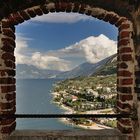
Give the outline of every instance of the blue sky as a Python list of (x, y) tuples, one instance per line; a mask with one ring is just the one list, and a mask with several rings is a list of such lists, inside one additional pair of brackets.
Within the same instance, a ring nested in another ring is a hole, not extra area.
[(16, 29), (17, 38), (16, 40), (17, 44), (16, 51), (17, 61), (16, 59), (17, 64), (24, 64), (33, 65), (39, 68), (44, 69), (54, 69), (64, 71), (69, 70), (73, 68), (82, 63), (87, 61), (91, 63), (94, 63), (106, 57), (115, 53), (116, 49), (116, 44), (117, 36), (118, 32), (116, 28), (108, 23), (95, 19), (95, 18), (84, 15), (69, 13), (71, 14), (61, 13), (50, 14), (41, 16), (42, 17), (37, 17), (23, 23), (17, 26)]

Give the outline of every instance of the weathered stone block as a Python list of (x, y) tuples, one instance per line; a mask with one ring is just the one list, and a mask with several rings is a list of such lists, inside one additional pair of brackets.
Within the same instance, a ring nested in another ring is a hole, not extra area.
[(8, 67), (14, 69), (16, 68), (15, 62), (9, 60), (5, 60), (4, 62), (7, 68)]
[[(62, 12), (65, 12), (67, 8), (67, 3), (65, 2), (61, 2), (60, 6), (61, 4), (61, 8)], [(59, 8), (60, 8), (60, 7), (59, 6)]]
[(122, 93), (127, 93), (132, 94), (132, 88), (130, 87), (117, 87), (117, 90)]
[(122, 48), (118, 51), (121, 53), (126, 53), (133, 52), (133, 50), (129, 47), (126, 47)]
[(130, 28), (130, 24), (123, 24), (119, 27), (119, 31), (125, 30)]
[(12, 92), (16, 90), (16, 86), (14, 85), (7, 86), (9, 85), (5, 86), (1, 86), (0, 89), (1, 87), (1, 93), (5, 93)]
[(117, 106), (122, 109), (126, 110), (126, 108), (129, 112), (131, 110), (132, 106), (130, 104), (118, 101), (117, 102)]
[(130, 31), (123, 31), (121, 32), (120, 33), (120, 39), (127, 38), (131, 37), (130, 36)]
[(15, 82), (15, 78), (12, 78), (9, 77), (5, 78), (0, 78), (0, 84), (15, 84), (16, 80)]
[(20, 14), (24, 20), (29, 20), (30, 18), (31, 17), (27, 14), (28, 13), (24, 11), (20, 11)]
[(15, 123), (15, 119), (13, 118), (9, 119), (3, 119), (0, 121), (0, 125), (8, 125), (13, 123), (14, 121)]
[(118, 63), (118, 68), (127, 69), (128, 67), (129, 66), (125, 63), (123, 62), (119, 64)]
[(72, 11), (73, 12), (78, 12), (80, 8), (80, 3), (76, 3), (75, 2), (74, 7)]
[(4, 103), (0, 103), (0, 106), (1, 110), (7, 110), (13, 108), (14, 105), (15, 107), (15, 100), (11, 101), (13, 102)]
[(47, 8), (46, 7), (46, 6), (41, 5), (40, 7), (42, 11), (44, 14), (48, 14), (49, 12)]
[(126, 119), (122, 118), (117, 120), (120, 121), (118, 122), (122, 124), (125, 125), (125, 127), (128, 126), (130, 126), (131, 128), (132, 124), (132, 123), (130, 119)]
[(119, 97), (122, 102), (129, 101), (130, 101), (134, 98), (133, 97), (132, 95), (118, 95), (121, 97)]
[(117, 123), (117, 126), (120, 131), (125, 134), (128, 134), (133, 133), (133, 129), (130, 127), (126, 127), (124, 126), (126, 125), (122, 126), (124, 124), (120, 125), (120, 123)]
[(122, 17), (122, 19), (121, 17), (119, 21), (118, 19), (118, 21), (115, 25), (118, 27), (120, 27), (123, 22), (127, 21), (127, 19)]
[(16, 45), (16, 44), (14, 40), (9, 38), (3, 38), (1, 39), (3, 43), (3, 45), (8, 45), (6, 46), (12, 45), (14, 48)]
[(2, 46), (1, 50), (2, 50), (8, 53), (14, 53), (14, 47), (10, 45), (9, 46), (7, 42), (7, 44), (5, 43), (6, 44)]
[(15, 62), (15, 58), (14, 54), (8, 53), (3, 53), (2, 55), (2, 59), (3, 59), (7, 61), (8, 60), (13, 60), (11, 61)]
[(130, 54), (124, 54), (121, 56), (121, 60), (124, 61), (132, 61), (133, 59), (132, 60), (132, 55)]
[(14, 123), (13, 123), (9, 126), (4, 126), (6, 127), (3, 126), (1, 130), (1, 131), (3, 134), (7, 133), (5, 134), (10, 134), (14, 129), (15, 131), (16, 123), (15, 121)]
[(36, 16), (36, 12), (35, 14), (34, 10), (28, 9), (27, 12), (30, 16), (31, 18), (32, 16), (32, 18)]
[(132, 72), (127, 71), (125, 70), (121, 70), (123, 71), (118, 71), (118, 76), (129, 77), (133, 76), (132, 75)]
[(22, 17), (19, 13), (16, 13), (12, 14), (12, 15), (14, 19), (15, 20), (19, 23), (17, 24), (22, 23), (24, 22), (24, 18), (22, 18)]
[(11, 76), (15, 76), (15, 72), (16, 74), (15, 70), (11, 69), (13, 70), (7, 69), (3, 70), (0, 70), (0, 76), (4, 77), (2, 76), (9, 76), (7, 77)]
[(36, 15), (40, 16), (44, 14), (43, 13), (41, 9), (39, 8), (35, 8), (34, 10), (36, 14)]
[(86, 4), (81, 4), (81, 6), (79, 10), (79, 13), (83, 14), (84, 13), (85, 13)]
[(16, 93), (14, 91), (13, 93), (7, 94), (5, 95), (5, 99), (8, 101), (15, 99), (16, 99)]
[(131, 78), (127, 78), (129, 79), (121, 79), (121, 84), (124, 85), (129, 85), (133, 84), (133, 79)]
[(5, 35), (9, 37), (12, 37), (15, 41), (15, 34), (11, 29), (7, 28), (3, 28), (2, 33), (3, 31), (3, 35)]
[(128, 39), (123, 39), (118, 42), (118, 46), (127, 46), (130, 42), (130, 40)]

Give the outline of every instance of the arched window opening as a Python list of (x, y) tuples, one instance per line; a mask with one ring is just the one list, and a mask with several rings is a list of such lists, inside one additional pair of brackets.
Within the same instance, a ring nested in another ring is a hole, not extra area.
[[(116, 91), (117, 67), (117, 36), (118, 32), (116, 28), (109, 24), (89, 16), (73, 13), (69, 14), (62, 12), (64, 13), (50, 13), (50, 14), (35, 18), (16, 27), (16, 41), (17, 45), (15, 51), (17, 75), (16, 73), (17, 83), (17, 114), (53, 114), (62, 114), (67, 113), (86, 114), (115, 113), (117, 90)], [(81, 118), (75, 118), (71, 119), (65, 119), (61, 122), (57, 119), (38, 120), (28, 119), (17, 119), (17, 129), (69, 129), (73, 129), (79, 126), (85, 128), (96, 129), (116, 127), (116, 119), (105, 119), (91, 118), (87, 119)], [(72, 128), (72, 124), (74, 124)]]

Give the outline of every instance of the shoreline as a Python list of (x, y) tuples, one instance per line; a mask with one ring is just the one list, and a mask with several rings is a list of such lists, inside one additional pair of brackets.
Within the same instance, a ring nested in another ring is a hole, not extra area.
[[(95, 130), (108, 129), (112, 129), (114, 128), (110, 127), (94, 122), (91, 122), (93, 123), (89, 126), (80, 124), (76, 125), (76, 124), (69, 121), (69, 119), (65, 118), (60, 118), (59, 120), (64, 123), (68, 125), (70, 125), (78, 128), (87, 129)], [(56, 104), (62, 109), (63, 109), (65, 114), (71, 114), (75, 113), (74, 110), (69, 107), (68, 107), (63, 104), (60, 105), (59, 102), (54, 102), (54, 101), (52, 102)], [(57, 95), (59, 94), (56, 92), (54, 92), (50, 94), (54, 95), (53, 96), (53, 98)], [(96, 112), (96, 114), (99, 110), (96, 110), (91, 113)], [(86, 111), (85, 113), (87, 113)]]

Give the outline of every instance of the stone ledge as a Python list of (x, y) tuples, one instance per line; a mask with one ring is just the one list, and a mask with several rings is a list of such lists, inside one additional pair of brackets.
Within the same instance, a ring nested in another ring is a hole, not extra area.
[(45, 130), (17, 130), (12, 133), (9, 140), (42, 140), (86, 140), (84, 139), (89, 140), (128, 140), (128, 138), (124, 135), (119, 132), (120, 131), (109, 129), (104, 129), (102, 130), (57, 130), (53, 131)]

